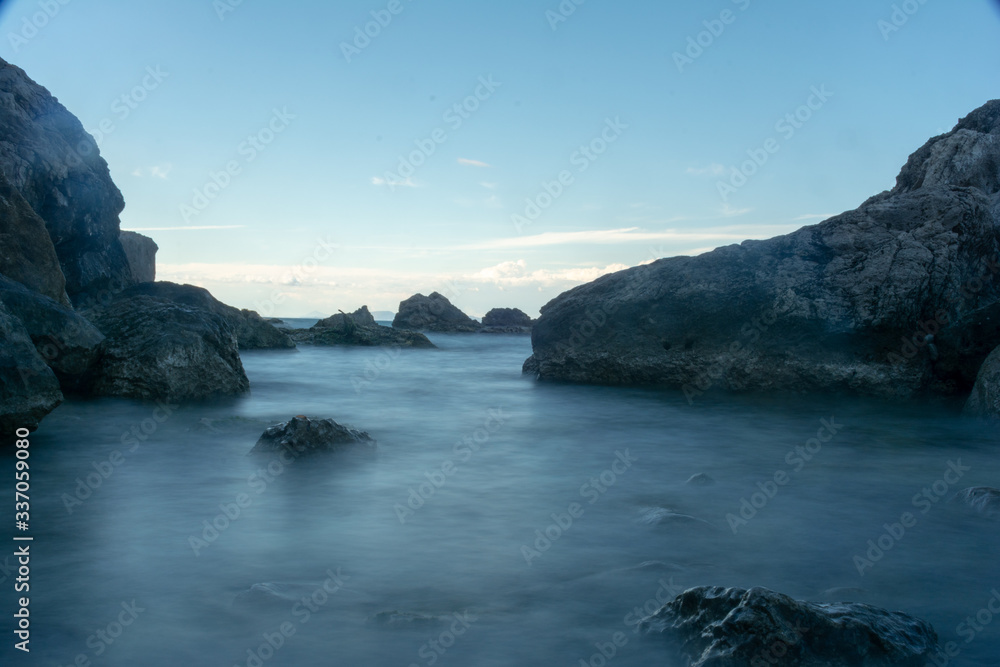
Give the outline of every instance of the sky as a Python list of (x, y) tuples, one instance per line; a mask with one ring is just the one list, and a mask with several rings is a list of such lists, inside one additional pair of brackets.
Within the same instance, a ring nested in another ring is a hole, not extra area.
[(392, 312), (410, 294), (437, 291), (474, 317), (494, 307), (518, 307), (532, 315), (559, 293), (610, 272), (670, 256), (698, 254), (723, 245), (782, 234), (856, 207), (870, 196), (889, 188), (910, 153), (1000, 92), (1000, 3), (987, 0), (845, 0), (835, 3), (704, 0), (358, 0), (279, 2), (259, 0), (24, 0), (1, 4), (0, 55), (50, 90), (93, 134), (126, 201), (121, 227), (149, 235), (159, 244), (157, 279), (202, 285), (226, 303), (271, 315), (295, 317), (359, 308)]

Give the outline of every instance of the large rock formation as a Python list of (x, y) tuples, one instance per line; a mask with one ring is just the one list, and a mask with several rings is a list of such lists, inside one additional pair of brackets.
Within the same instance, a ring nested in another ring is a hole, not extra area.
[(363, 307), (351, 314), (339, 313), (320, 321), (309, 329), (291, 329), (286, 331), (294, 341), (305, 344), (331, 346), (345, 345), (350, 346), (390, 346), (424, 348), (436, 348), (426, 336), (417, 332), (391, 328), (378, 325), (366, 306)]
[(377, 444), (367, 433), (346, 427), (330, 419), (322, 419), (312, 420), (305, 416), (299, 415), (288, 421), (271, 426), (262, 435), (250, 453), (283, 453), (294, 458), (303, 455), (348, 451), (355, 453), (372, 454), (377, 451)]
[(131, 272), (119, 239), (119, 215), (124, 205), (122, 195), (111, 179), (107, 164), (100, 156), (96, 143), (77, 119), (44, 88), (33, 81), (19, 68), (0, 59), (0, 170), (45, 224), (61, 265), (69, 297), (76, 302), (84, 301), (88, 295), (130, 284)]
[(63, 398), (57, 378), (39, 355), (22, 324), (0, 302), (0, 442), (10, 441), (18, 428), (36, 429), (40, 420), (59, 405)]
[(250, 388), (238, 351), (237, 335), (225, 317), (201, 307), (162, 295), (142, 293), (143, 284), (119, 295), (107, 306), (88, 312), (88, 316), (105, 336), (91, 382), (92, 390), (97, 395), (176, 401), (196, 400), (223, 395), (243, 395)]
[(135, 232), (127, 231), (122, 231), (119, 238), (126, 256), (134, 283), (155, 282), (155, 259), (158, 248), (157, 244), (150, 238)]
[(859, 603), (818, 604), (799, 601), (763, 588), (743, 589), (711, 587), (700, 587), (686, 591), (642, 622), (641, 627), (646, 633), (663, 636), (692, 667), (756, 667), (764, 664), (785, 667), (827, 667), (833, 665), (851, 665), (857, 667), (923, 667), (937, 648), (937, 635), (928, 623), (899, 612), (892, 612)]
[(892, 397), (907, 397), (927, 391), (949, 394), (969, 392), (981, 362), (1000, 342), (1000, 189), (1000, 101), (993, 101), (963, 119), (951, 133), (934, 138), (910, 158), (893, 189), (869, 199), (859, 208), (785, 236), (724, 247), (697, 257), (676, 257), (609, 275), (564, 293), (545, 306), (532, 334), (534, 353), (523, 369), (541, 378), (607, 384), (659, 384), (683, 388), (689, 398), (715, 387), (733, 390), (838, 390)]
[(0, 302), (6, 306), (11, 314), (20, 320), (39, 354), (57, 376), (64, 391), (86, 391), (86, 378), (97, 358), (99, 347), (105, 338), (89, 321), (71, 309), (46, 296), (30, 290), (20, 284), (0, 276)]
[(479, 324), (456, 307), (445, 297), (434, 291), (430, 296), (417, 294), (401, 302), (397, 313), (392, 324), (393, 328), (417, 331), (446, 332), (476, 332), (479, 328)]
[(69, 305), (65, 280), (54, 247), (46, 229), (44, 220), (39, 217), (18, 191), (0, 170), (0, 273), (19, 283), (64, 305)]

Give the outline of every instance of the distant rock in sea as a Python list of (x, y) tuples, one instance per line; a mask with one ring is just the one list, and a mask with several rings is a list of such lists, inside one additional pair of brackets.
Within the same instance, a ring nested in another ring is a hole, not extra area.
[(527, 314), (516, 308), (494, 308), (483, 317), (480, 332), (485, 333), (530, 333), (534, 322)]
[(690, 401), (710, 390), (799, 392), (834, 391), (902, 399), (924, 394), (963, 395), (971, 390), (983, 360), (1000, 342), (1000, 175), (1000, 99), (969, 114), (950, 132), (934, 138), (909, 158), (893, 189), (870, 198), (857, 209), (767, 241), (747, 241), (693, 257), (674, 257), (615, 273), (568, 291), (545, 305), (532, 333), (533, 355), (524, 363), (524, 371), (542, 379), (614, 385), (660, 385), (682, 389)]
[(330, 419), (312, 419), (300, 414), (288, 421), (271, 426), (261, 436), (250, 453), (260, 453), (283, 452), (293, 457), (323, 453), (349, 451), (354, 453), (373, 454), (377, 451), (377, 443), (365, 432), (343, 426)]
[(661, 637), (675, 650), (681, 660), (693, 667), (755, 667), (759, 664), (771, 664), (786, 667), (817, 667), (829, 665), (850, 665), (858, 667), (924, 667), (937, 649), (938, 638), (932, 626), (926, 622), (900, 612), (894, 612), (859, 603), (816, 603), (802, 602), (763, 588), (744, 589), (712, 587), (698, 587), (686, 591), (641, 623), (640, 627), (646, 634)]
[(378, 325), (366, 305), (351, 314), (340, 313), (321, 320), (311, 328), (288, 330), (289, 334), (293, 340), (301, 344), (324, 346), (391, 346), (421, 348), (436, 348), (427, 337), (420, 333)]
[(150, 238), (135, 232), (127, 231), (122, 231), (119, 237), (131, 271), (133, 281), (137, 283), (155, 282), (155, 257), (158, 250), (157, 244)]
[(481, 325), (450, 303), (448, 299), (435, 291), (427, 296), (417, 294), (401, 302), (397, 313), (392, 323), (393, 328), (417, 331), (472, 333), (478, 331)]

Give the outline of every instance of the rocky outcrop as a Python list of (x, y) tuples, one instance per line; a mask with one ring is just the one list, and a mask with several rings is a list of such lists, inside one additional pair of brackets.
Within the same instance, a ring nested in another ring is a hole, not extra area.
[(480, 332), (485, 333), (530, 333), (534, 322), (527, 314), (516, 308), (494, 308), (483, 317)]
[(378, 324), (365, 305), (350, 315), (342, 312), (320, 321), (309, 329), (291, 329), (287, 330), (289, 336), (295, 341), (302, 344), (326, 346), (389, 346), (423, 348), (436, 348), (426, 336), (417, 332), (386, 327)]
[(859, 208), (785, 236), (720, 248), (697, 257), (674, 257), (606, 276), (562, 294), (544, 307), (532, 333), (533, 354), (523, 369), (544, 379), (610, 384), (655, 384), (682, 388), (689, 399), (713, 388), (741, 391), (793, 391), (835, 390), (903, 399), (924, 393), (957, 394), (970, 391), (981, 363), (1000, 340), (1000, 188), (1000, 101), (994, 101), (962, 120), (951, 133), (933, 139), (909, 159), (892, 190), (869, 199)]
[(858, 667), (923, 667), (937, 648), (937, 635), (928, 623), (899, 612), (892, 612), (859, 603), (819, 604), (799, 601), (763, 588), (744, 589), (711, 587), (700, 587), (686, 591), (642, 622), (641, 627), (647, 634), (662, 636), (675, 648), (680, 657), (693, 667), (753, 667), (764, 664), (786, 667), (826, 667), (830, 665), (852, 665)]
[(65, 280), (54, 247), (42, 220), (0, 170), (0, 273), (17, 282), (64, 305), (69, 305)]
[(417, 331), (469, 333), (479, 331), (479, 324), (456, 307), (445, 297), (434, 291), (430, 296), (417, 294), (401, 302), (397, 313), (392, 323), (393, 328)]
[(120, 298), (128, 298), (136, 296), (147, 296), (206, 311), (225, 320), (236, 336), (240, 350), (245, 350), (294, 348), (295, 344), (287, 335), (286, 330), (277, 328), (266, 321), (255, 311), (236, 309), (217, 300), (205, 289), (190, 285), (181, 285), (170, 282), (158, 282), (135, 285), (123, 291)]
[(97, 358), (99, 348), (105, 337), (89, 321), (71, 309), (46, 296), (30, 290), (19, 284), (0, 276), (0, 300), (23, 325), (40, 356), (55, 373), (63, 390), (77, 392), (86, 390), (86, 379)]
[(236, 334), (225, 317), (197, 305), (160, 294), (148, 294), (139, 289), (122, 292), (107, 306), (86, 314), (106, 337), (100, 348), (100, 356), (90, 383), (93, 392), (98, 395), (177, 401), (195, 400), (224, 395), (243, 395), (250, 388), (239, 354)]
[(33, 81), (19, 68), (0, 59), (0, 169), (44, 223), (60, 263), (69, 296), (76, 303), (86, 300), (87, 296), (131, 284), (131, 272), (119, 239), (119, 214), (124, 206), (122, 195), (111, 179), (107, 164), (100, 156), (96, 143), (77, 119), (44, 88)]
[(981, 366), (971, 393), (965, 405), (964, 413), (969, 416), (994, 419), (1000, 418), (1000, 346), (988, 356)]
[(988, 518), (1000, 518), (1000, 489), (988, 487), (972, 487), (962, 490), (952, 497), (951, 502), (962, 504), (979, 514)]
[(132, 280), (136, 283), (155, 282), (155, 259), (158, 248), (157, 244), (150, 238), (135, 232), (127, 231), (121, 231), (119, 238), (131, 272)]
[(0, 301), (0, 443), (11, 440), (19, 428), (36, 429), (40, 420), (59, 405), (63, 399), (56, 376), (39, 355), (27, 332), (17, 318), (15, 318)]
[(271, 426), (260, 437), (250, 453), (284, 453), (294, 457), (313, 454), (350, 451), (349, 452), (373, 455), (377, 449), (376, 443), (367, 433), (343, 426), (330, 419), (313, 419), (300, 415), (288, 421)]

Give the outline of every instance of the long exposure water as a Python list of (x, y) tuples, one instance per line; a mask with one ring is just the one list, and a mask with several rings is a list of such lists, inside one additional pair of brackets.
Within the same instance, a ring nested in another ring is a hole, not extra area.
[[(691, 405), (680, 392), (547, 384), (520, 375), (521, 362), (531, 353), (528, 336), (431, 335), (439, 350), (319, 348), (244, 353), (251, 397), (172, 407), (127, 400), (68, 400), (32, 436), (32, 650), (31, 665), (229, 666), (398, 665), (601, 665), (614, 645), (608, 665), (670, 665), (663, 643), (636, 632), (636, 620), (682, 590), (696, 585), (765, 586), (803, 600), (860, 601), (922, 617), (962, 650), (952, 665), (998, 665), (1000, 624), (980, 614), (1000, 587), (998, 524), (946, 500), (969, 486), (1000, 486), (996, 430), (958, 416), (954, 405), (902, 407), (858, 399), (699, 397)], [(265, 427), (300, 414), (334, 420), (369, 432), (380, 445), (377, 459), (342, 456), (303, 458), (286, 465), (248, 453)], [(9, 614), (0, 662), (14, 665)], [(14, 558), (7, 555), (0, 585), (12, 587)], [(3, 497), (13, 497), (11, 475), (3, 473)], [(14, 470), (14, 451), (6, 450), (1, 469)], [(687, 482), (702, 473), (715, 483)]]

